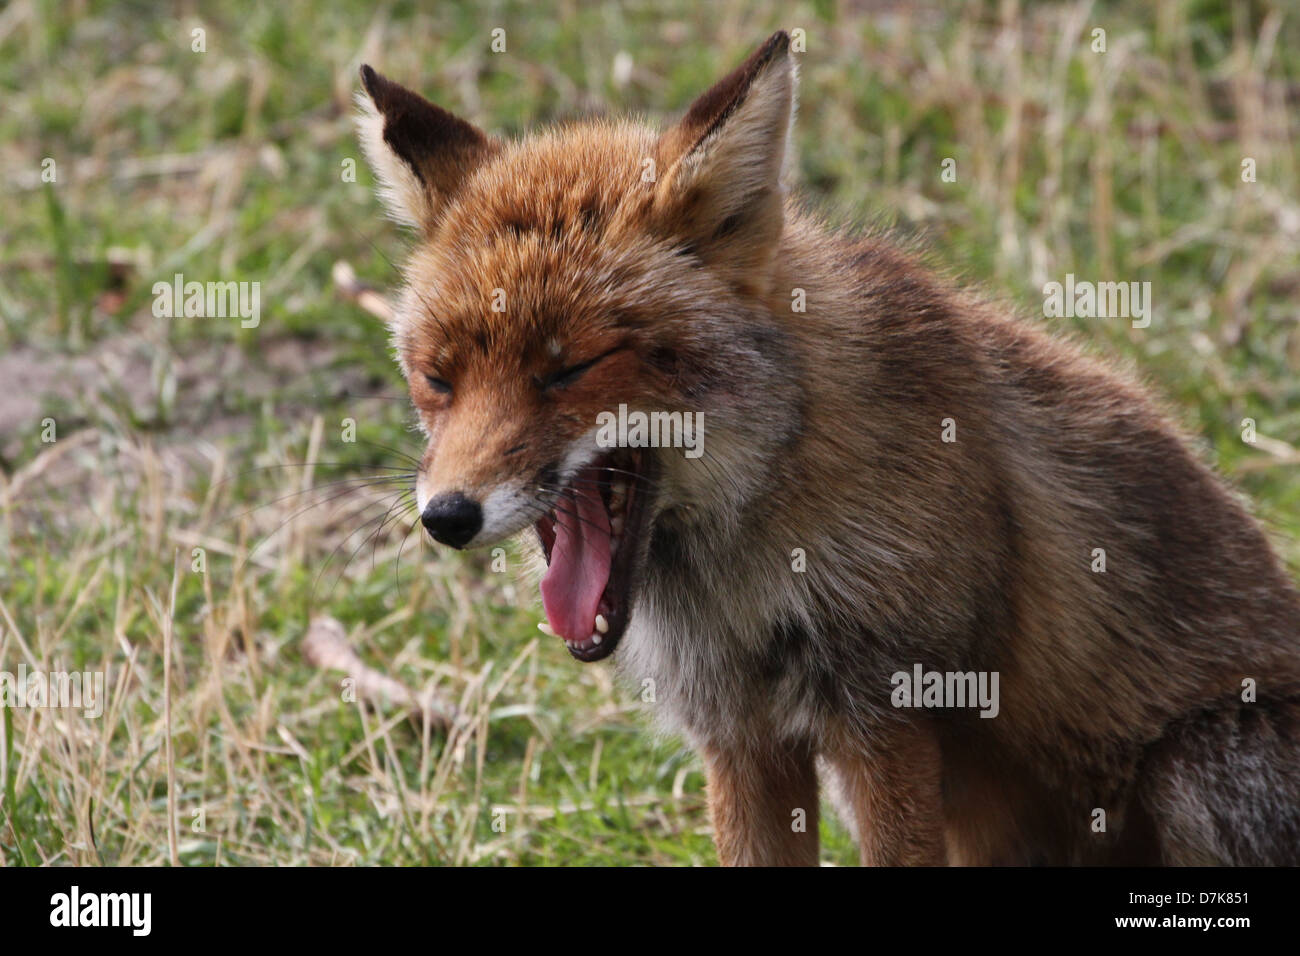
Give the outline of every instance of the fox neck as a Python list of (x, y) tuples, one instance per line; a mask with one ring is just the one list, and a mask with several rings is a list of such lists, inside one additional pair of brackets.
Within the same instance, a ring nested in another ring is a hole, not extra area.
[(707, 433), (701, 457), (692, 459), (670, 449), (659, 461), (662, 491), (659, 522), (665, 530), (682, 535), (693, 527), (707, 529), (714, 542), (730, 540), (741, 528), (752, 503), (783, 481), (786, 464), (797, 458), (809, 403), (816, 400), (817, 382), (825, 374), (836, 377), (812, 349), (822, 327), (851, 322), (854, 304), (844, 293), (845, 282), (836, 280), (835, 258), (826, 252), (835, 239), (791, 205), (787, 210), (786, 225), (768, 261), (768, 267), (747, 298), (750, 308), (742, 327), (729, 334), (733, 354), (718, 357), (719, 369), (743, 368), (703, 394), (697, 410), (702, 413)]

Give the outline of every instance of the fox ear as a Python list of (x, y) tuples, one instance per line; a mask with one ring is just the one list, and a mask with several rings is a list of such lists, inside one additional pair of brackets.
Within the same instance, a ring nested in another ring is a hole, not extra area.
[(783, 220), (783, 192), (781, 181), (787, 161), (787, 145), (794, 112), (797, 71), (789, 50), (790, 38), (784, 31), (775, 33), (738, 68), (697, 99), (680, 122), (661, 137), (657, 150), (658, 163), (665, 170), (656, 188), (656, 201), (670, 219), (675, 234), (685, 233), (699, 255), (746, 269), (762, 264), (774, 249)]
[(436, 223), (439, 211), (478, 164), (499, 146), (471, 124), (438, 107), (417, 94), (377, 73), (369, 65), (362, 65), (360, 73), (365, 95), (357, 94), (361, 111), (357, 120), (359, 138), (365, 155), (380, 183), (378, 193), (394, 219), (429, 234)]

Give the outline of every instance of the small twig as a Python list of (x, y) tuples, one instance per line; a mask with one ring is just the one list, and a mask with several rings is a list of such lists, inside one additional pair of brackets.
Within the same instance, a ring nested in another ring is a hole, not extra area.
[(19, 469), (8, 480), (0, 471), (0, 507), (4, 507), (16, 500), (24, 486), (31, 480), (39, 476), (54, 461), (65, 454), (99, 438), (99, 430), (88, 428), (53, 443), (36, 455), (34, 459)]
[(430, 692), (422, 694), (416, 693), (401, 682), (366, 665), (347, 641), (345, 630), (340, 622), (330, 617), (317, 617), (311, 621), (302, 642), (302, 652), (309, 663), (321, 669), (343, 672), (352, 678), (358, 695), (378, 705), (395, 705), (409, 709), (416, 720), (427, 719), (433, 724), (449, 728), (459, 716), (456, 707)]
[(1262, 435), (1255, 435), (1254, 446), (1264, 452), (1268, 457), (1260, 456), (1247, 459), (1234, 466), (1234, 471), (1238, 473), (1252, 472), (1274, 467), (1300, 465), (1300, 450), (1281, 440)]
[(339, 261), (333, 265), (332, 276), (336, 287), (342, 296), (357, 303), (366, 311), (388, 323), (393, 320), (394, 312), (388, 300), (370, 286), (360, 281), (352, 267), (347, 262)]

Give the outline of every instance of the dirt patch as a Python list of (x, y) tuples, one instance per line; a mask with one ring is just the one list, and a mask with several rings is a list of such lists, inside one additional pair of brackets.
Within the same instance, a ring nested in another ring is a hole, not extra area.
[(0, 454), (11, 463), (41, 433), (45, 419), (52, 419), (60, 439), (87, 425), (111, 421), (156, 435), (162, 441), (224, 438), (249, 426), (248, 407), (267, 397), (279, 402), (311, 391), (315, 377), (329, 370), (329, 389), (334, 395), (372, 391), (361, 374), (332, 368), (337, 352), (329, 343), (287, 336), (264, 343), (252, 355), (234, 343), (207, 343), (199, 350), (182, 354), (133, 330), (100, 339), (78, 355), (41, 346), (19, 345), (0, 356)]

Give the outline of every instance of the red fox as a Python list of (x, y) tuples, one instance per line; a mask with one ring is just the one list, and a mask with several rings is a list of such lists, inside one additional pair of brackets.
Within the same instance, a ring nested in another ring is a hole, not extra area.
[[(819, 792), (829, 794), (869, 864), (1300, 864), (1300, 597), (1256, 523), (1143, 391), (1080, 351), (960, 289), (881, 236), (830, 230), (786, 192), (797, 73), (787, 34), (778, 32), (662, 133), (632, 122), (585, 121), (504, 143), (363, 66), (360, 135), (391, 215), (418, 230), (391, 336), (428, 442), (415, 487), (422, 522), (433, 539), (455, 548), (487, 546), (531, 528), (547, 564), (540, 586), (547, 624), (580, 663), (612, 657), (622, 679), (653, 690), (655, 714), (701, 753), (719, 859), (723, 864), (817, 864)], [(646, 440), (646, 423), (698, 422), (691, 444)]]

